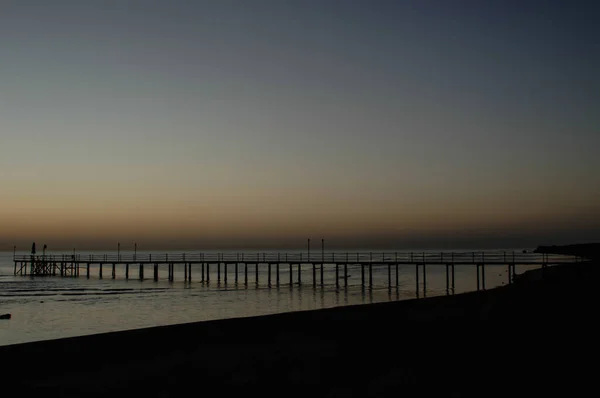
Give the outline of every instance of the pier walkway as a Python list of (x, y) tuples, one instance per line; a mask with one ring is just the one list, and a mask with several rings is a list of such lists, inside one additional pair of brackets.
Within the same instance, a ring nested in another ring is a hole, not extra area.
[[(102, 279), (104, 269), (108, 267), (114, 280), (117, 276), (117, 268), (124, 269), (125, 279), (136, 278), (145, 279), (145, 268), (150, 267), (153, 281), (159, 281), (159, 268), (167, 268), (169, 281), (174, 281), (176, 267), (183, 270), (183, 280), (191, 283), (193, 274), (198, 275), (200, 282), (209, 283), (216, 267), (216, 281), (227, 283), (229, 278), (233, 278), (236, 284), (241, 283), (248, 287), (248, 273), (254, 272), (254, 283), (259, 284), (259, 268), (267, 281), (268, 287), (284, 285), (303, 285), (303, 273), (312, 272), (312, 278), (308, 279), (314, 287), (324, 284), (324, 271), (335, 272), (335, 285), (348, 287), (348, 267), (360, 268), (360, 283), (362, 287), (373, 287), (373, 272), (387, 271), (387, 288), (399, 287), (399, 267), (414, 267), (417, 295), (422, 284), (425, 294), (427, 282), (427, 266), (445, 267), (446, 289), (448, 293), (455, 291), (455, 266), (475, 265), (477, 290), (485, 289), (485, 266), (506, 266), (508, 273), (508, 283), (512, 283), (517, 266), (538, 266), (542, 268), (552, 265), (582, 261), (581, 257), (539, 253), (503, 252), (363, 252), (279, 253), (232, 253), (128, 254), (81, 254), (13, 255), (14, 275), (78, 277), (83, 273), (88, 279), (93, 268)], [(137, 268), (137, 276), (132, 274), (132, 268)]]

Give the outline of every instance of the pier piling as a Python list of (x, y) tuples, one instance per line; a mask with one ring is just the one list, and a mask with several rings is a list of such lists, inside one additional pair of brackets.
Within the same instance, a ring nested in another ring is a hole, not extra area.
[(365, 287), (365, 272), (364, 265), (362, 264), (360, 264), (361, 270), (361, 286), (363, 290)]
[(423, 263), (423, 297), (426, 297), (427, 291), (427, 276), (426, 267), (426, 263)]
[(344, 287), (347, 288), (348, 286), (348, 274), (347, 270), (348, 264), (346, 263), (344, 263)]
[[(344, 287), (350, 287), (348, 266), (357, 271), (360, 266), (360, 285), (363, 290), (367, 287), (371, 290), (387, 285), (389, 291), (394, 285), (399, 288), (400, 267), (415, 266), (416, 297), (427, 297), (428, 289), (427, 266), (445, 267), (445, 285), (446, 295), (455, 294), (455, 266), (475, 267), (476, 271), (476, 290), (486, 290), (486, 266), (491, 265), (508, 267), (508, 284), (513, 283), (517, 266), (539, 266), (544, 270), (559, 263), (569, 263), (575, 261), (575, 256), (566, 256), (560, 259), (550, 258), (545, 254), (527, 253), (520, 255), (505, 253), (470, 252), (466, 253), (413, 253), (377, 253), (369, 252), (344, 254), (332, 253), (326, 257), (323, 249), (320, 257), (304, 253), (292, 253), (288, 254), (276, 253), (253, 253), (244, 261), (244, 253), (238, 253), (236, 257), (228, 253), (179, 255), (167, 254), (155, 256), (150, 255), (134, 257), (129, 255), (114, 256), (109, 254), (95, 255), (13, 255), (13, 274), (18, 275), (37, 275), (71, 277), (78, 277), (81, 268), (85, 267), (85, 275), (89, 279), (94, 264), (98, 266), (98, 278), (103, 279), (103, 266), (110, 267), (112, 279), (117, 279), (117, 267), (125, 266), (125, 279), (129, 279), (129, 265), (139, 266), (139, 279), (144, 280), (144, 268), (147, 263), (153, 272), (153, 280), (158, 281), (159, 266), (167, 265), (169, 281), (173, 283), (175, 266), (184, 265), (184, 282), (192, 282), (192, 267), (201, 267), (202, 282), (210, 282), (210, 264), (215, 264), (217, 268), (215, 278), (221, 283), (221, 263), (223, 267), (223, 281), (228, 284), (230, 263), (235, 266), (235, 284), (239, 281), (240, 265), (244, 266), (244, 285), (248, 286), (248, 267), (254, 267), (255, 284), (260, 287), (261, 273), (265, 274), (266, 283), (269, 287), (278, 286), (288, 281), (281, 281), (281, 265), (289, 268), (289, 285), (302, 284), (302, 268), (312, 267), (312, 284), (315, 289), (320, 282), (321, 288), (325, 288), (325, 260), (332, 266), (331, 277), (335, 274), (335, 288), (339, 289), (344, 278)], [(297, 281), (294, 281), (294, 263), (298, 266)], [(385, 281), (385, 267), (387, 267), (387, 281)], [(394, 271), (395, 281), (391, 276)], [(318, 266), (320, 274), (316, 275)]]
[(271, 287), (271, 264), (269, 261), (268, 266), (268, 287)]
[(416, 291), (416, 297), (419, 298), (420, 296), (420, 292), (419, 275), (419, 263), (415, 264), (415, 273)]

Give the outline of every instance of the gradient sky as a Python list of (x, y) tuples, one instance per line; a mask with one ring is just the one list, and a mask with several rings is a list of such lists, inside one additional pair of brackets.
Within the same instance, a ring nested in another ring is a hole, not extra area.
[(185, 1), (1, 0), (0, 7), (0, 243), (3, 249), (29, 246), (32, 239), (55, 248), (96, 248), (138, 244), (141, 248), (302, 248), (307, 238), (325, 238), (331, 248), (520, 247), (600, 240), (600, 6), (587, 1), (340, 1)]

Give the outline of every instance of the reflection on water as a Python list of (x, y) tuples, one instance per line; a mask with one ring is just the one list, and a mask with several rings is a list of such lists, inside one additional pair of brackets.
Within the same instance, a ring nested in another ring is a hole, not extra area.
[[(104, 273), (104, 279), (100, 279), (97, 267), (92, 266), (90, 279), (83, 274), (78, 278), (42, 277), (13, 277), (12, 253), (0, 253), (0, 314), (12, 313), (12, 320), (0, 322), (0, 345), (88, 334), (204, 320), (251, 316), (283, 312), (408, 299), (416, 297), (415, 267), (399, 267), (397, 288), (395, 269), (391, 272), (392, 287), (387, 286), (390, 277), (387, 266), (373, 267), (373, 290), (368, 287), (370, 271), (365, 267), (366, 288), (361, 288), (361, 266), (347, 266), (348, 286), (345, 286), (343, 266), (335, 273), (335, 266), (324, 267), (322, 287), (320, 269), (316, 273), (316, 288), (313, 288), (312, 267), (301, 268), (302, 285), (298, 285), (298, 268), (283, 266), (279, 269), (280, 286), (277, 286), (276, 266), (272, 267), (271, 276), (272, 288), (268, 288), (268, 267), (259, 268), (257, 285), (256, 267), (248, 265), (248, 285), (245, 285), (245, 266), (238, 267), (238, 283), (235, 282), (235, 265), (220, 269), (221, 281), (216, 266), (210, 267), (211, 283), (202, 283), (200, 267), (194, 268), (192, 282), (184, 282), (184, 266), (176, 267), (174, 283), (167, 281), (167, 267), (159, 268), (159, 282), (153, 282), (153, 272), (146, 272), (146, 280), (125, 279), (124, 267), (116, 268), (116, 279), (112, 280), (110, 272)], [(427, 266), (427, 296), (446, 294), (446, 278), (444, 266)], [(471, 291), (476, 288), (476, 266), (456, 267), (456, 292)], [(503, 267), (489, 267), (486, 276), (487, 288), (503, 285), (507, 280), (507, 270)], [(418, 286), (422, 294), (424, 286), (422, 276)], [(527, 268), (521, 266), (519, 273)], [(225, 283), (225, 271), (228, 277)]]

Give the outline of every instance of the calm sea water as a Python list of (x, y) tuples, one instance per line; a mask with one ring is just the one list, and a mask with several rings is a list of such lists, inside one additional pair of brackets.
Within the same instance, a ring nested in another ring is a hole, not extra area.
[[(151, 268), (147, 266), (144, 281), (138, 280), (135, 266), (130, 272), (131, 279), (125, 280), (124, 266), (117, 267), (116, 279), (112, 280), (110, 267), (104, 267), (104, 279), (99, 279), (97, 267), (92, 267), (91, 277), (87, 279), (83, 268), (79, 278), (13, 276), (12, 253), (0, 252), (0, 314), (12, 313), (12, 320), (0, 320), (0, 345), (4, 345), (113, 331), (207, 320), (242, 317), (350, 305), (410, 299), (416, 297), (415, 266), (400, 266), (398, 276), (400, 287), (387, 288), (388, 273), (387, 266), (373, 267), (374, 288), (363, 290), (360, 285), (361, 273), (359, 266), (349, 266), (349, 288), (344, 288), (342, 279), (338, 290), (335, 285), (335, 268), (332, 264), (324, 268), (324, 287), (319, 286), (321, 273), (317, 272), (317, 288), (312, 287), (312, 266), (303, 267), (302, 286), (289, 286), (288, 267), (280, 267), (281, 287), (267, 288), (267, 267), (259, 267), (259, 285), (256, 287), (254, 268), (250, 266), (248, 275), (249, 285), (244, 287), (242, 267), (238, 286), (234, 283), (233, 266), (229, 267), (229, 283), (217, 283), (216, 266), (211, 267), (211, 284), (200, 282), (200, 269), (194, 268), (193, 282), (184, 282), (184, 266), (176, 267), (174, 282), (167, 281), (167, 267), (160, 268), (158, 282), (153, 281)], [(469, 265), (455, 267), (455, 287), (457, 293), (476, 290), (476, 267)], [(445, 267), (432, 265), (427, 267), (427, 296), (446, 294), (445, 285)], [(486, 288), (504, 285), (508, 279), (506, 267), (487, 266), (486, 271)], [(535, 267), (518, 267), (518, 273)], [(423, 282), (421, 277), (420, 288), (422, 297)], [(340, 266), (340, 278), (344, 274)], [(275, 279), (273, 266), (273, 283)]]

